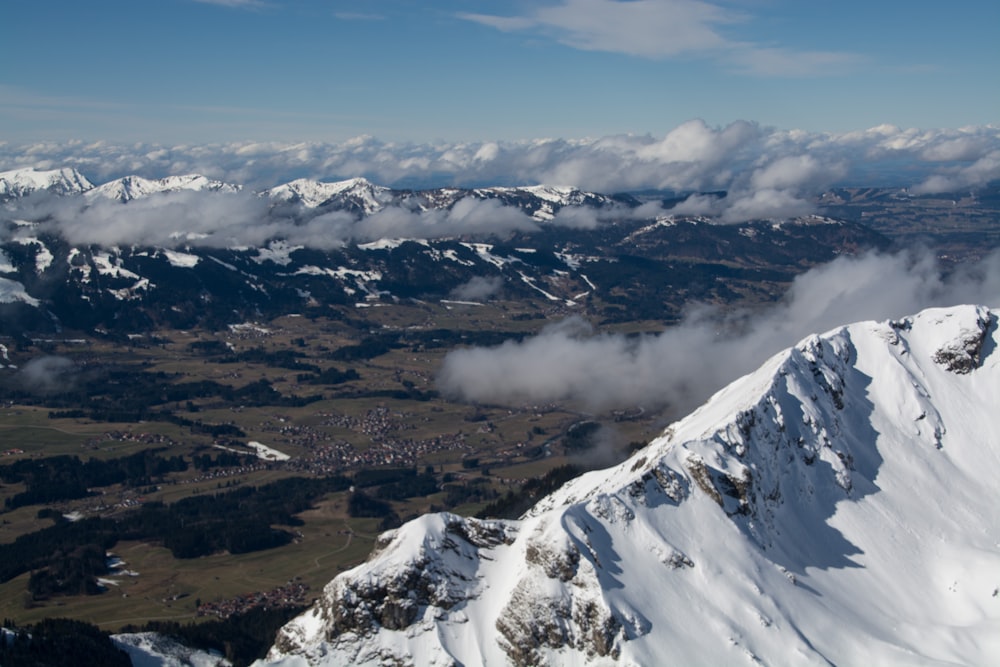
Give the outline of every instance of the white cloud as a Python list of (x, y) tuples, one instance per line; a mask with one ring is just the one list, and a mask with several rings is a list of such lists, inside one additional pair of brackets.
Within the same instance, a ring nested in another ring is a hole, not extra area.
[(380, 14), (357, 12), (335, 12), (334, 17), (341, 20), (348, 21), (378, 21), (385, 20), (385, 16)]
[(733, 53), (729, 60), (730, 66), (736, 71), (759, 76), (786, 77), (808, 77), (820, 74), (837, 74), (846, 72), (864, 62), (864, 58), (858, 54), (828, 51), (795, 51), (790, 49), (747, 45), (734, 48)]
[(890, 255), (870, 254), (855, 258), (842, 258), (797, 277), (782, 302), (766, 311), (725, 313), (707, 306), (693, 308), (682, 323), (655, 335), (632, 338), (621, 335), (596, 334), (587, 322), (573, 317), (521, 342), (508, 342), (498, 347), (458, 349), (448, 354), (439, 373), (438, 384), (448, 395), (470, 401), (521, 404), (572, 401), (597, 409), (632, 406), (665, 407), (674, 416), (685, 414), (733, 379), (759, 366), (767, 357), (811, 334), (854, 321), (902, 317), (929, 306), (973, 303), (1000, 306), (1000, 251), (980, 263), (946, 275), (930, 256), (905, 254)]
[(475, 276), (465, 283), (457, 287), (452, 291), (450, 296), (454, 299), (466, 301), (485, 301), (498, 293), (502, 289), (504, 281), (502, 277), (498, 276), (492, 276), (488, 277), (480, 276)]
[[(261, 245), (275, 238), (314, 248), (337, 248), (352, 242), (363, 242), (386, 238), (504, 237), (515, 231), (537, 231), (537, 223), (519, 209), (505, 206), (496, 199), (462, 198), (450, 208), (419, 211), (390, 206), (364, 218), (345, 211), (319, 213), (293, 206), (271, 210), (269, 200), (245, 191), (234, 193), (182, 190), (155, 194), (123, 204), (113, 200), (40, 196), (23, 199), (8, 212), (16, 219), (41, 220), (42, 229), (61, 235), (72, 244), (181, 246), (222, 247)], [(3, 229), (3, 235), (13, 233)]]
[(750, 184), (753, 189), (801, 190), (807, 188), (814, 191), (828, 186), (844, 176), (846, 169), (842, 163), (825, 163), (809, 154), (780, 157), (753, 172)]
[(76, 366), (69, 358), (55, 356), (42, 356), (31, 359), (17, 373), (16, 380), (23, 388), (29, 392), (42, 395), (66, 390), (67, 386), (73, 386), (75, 380)]
[(929, 194), (947, 192), (952, 192), (962, 189), (981, 186), (1000, 179), (1000, 150), (994, 150), (971, 164), (963, 167), (949, 167), (941, 173), (932, 175), (911, 189), (916, 194)]
[(736, 223), (756, 219), (780, 219), (808, 215), (815, 212), (816, 208), (813, 203), (805, 199), (801, 198), (786, 190), (766, 189), (762, 189), (738, 195), (729, 195), (720, 201), (721, 207), (720, 215), (723, 222)]
[(537, 224), (517, 208), (503, 206), (498, 200), (479, 200), (468, 197), (460, 200), (447, 210), (437, 209), (419, 212), (392, 207), (381, 210), (362, 220), (355, 226), (351, 235), (354, 240), (374, 240), (382, 238), (438, 238), (467, 235), (486, 236), (493, 235), (502, 236), (514, 230), (526, 231), (537, 230)]
[(259, 9), (268, 6), (268, 4), (262, 0), (195, 0), (193, 1), (205, 4), (210, 4), (228, 7), (244, 9)]
[[(685, 192), (727, 191), (726, 200), (695, 199), (686, 206), (718, 212), (730, 209), (729, 220), (742, 211), (780, 210), (838, 183), (916, 186), (921, 193), (973, 187), (1000, 178), (1000, 128), (989, 126), (955, 129), (901, 129), (887, 124), (856, 132), (834, 134), (767, 128), (743, 120), (715, 128), (700, 120), (691, 120), (658, 137), (650, 135), (618, 135), (589, 139), (542, 139), (525, 141), (416, 144), (383, 142), (367, 135), (339, 143), (304, 143), (254, 142), (182, 146), (70, 142), (46, 142), (26, 145), (0, 144), (0, 170), (31, 166), (41, 168), (76, 167), (95, 184), (132, 173), (151, 178), (194, 173), (260, 190), (301, 177), (327, 181), (362, 176), (381, 184), (402, 187), (561, 184), (604, 193), (656, 188)], [(595, 223), (587, 215), (566, 211), (559, 220), (579, 227)]]
[(527, 31), (548, 36), (565, 45), (581, 50), (611, 52), (651, 59), (662, 59), (694, 55), (719, 60), (737, 71), (766, 76), (812, 76), (825, 73), (838, 73), (861, 61), (856, 54), (827, 51), (798, 51), (735, 40), (725, 35), (723, 27), (748, 22), (751, 16), (723, 5), (699, 0), (562, 0), (559, 4), (536, 7), (520, 16), (505, 16), (465, 13), (458, 17), (508, 32)]

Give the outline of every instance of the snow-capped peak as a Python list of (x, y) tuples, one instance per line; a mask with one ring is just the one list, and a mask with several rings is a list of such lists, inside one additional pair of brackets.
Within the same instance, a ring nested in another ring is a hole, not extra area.
[(1000, 519), (995, 479), (1000, 475), (1000, 358), (997, 314), (981, 306), (929, 310), (898, 322), (861, 322), (809, 337), (726, 388), (621, 465), (578, 478), (544, 500), (518, 521), (478, 521), (447, 514), (427, 515), (381, 537), (370, 561), (336, 577), (313, 608), (284, 627), (268, 659), (277, 664), (555, 665), (654, 664), (989, 664), (1000, 654)]
[(577, 188), (569, 186), (535, 185), (531, 186), (497, 187), (479, 188), (473, 191), (483, 197), (496, 196), (507, 198), (521, 196), (529, 197), (541, 203), (546, 210), (553, 211), (566, 206), (581, 205), (589, 203), (599, 205), (608, 199), (604, 196), (582, 191)]
[(0, 172), (0, 198), (9, 198), (22, 197), (37, 191), (47, 191), (57, 194), (75, 194), (90, 190), (94, 187), (86, 178), (76, 170), (71, 168), (65, 168), (50, 170), (40, 170), (33, 168), (26, 168)]
[(583, 193), (575, 187), (567, 186), (538, 185), (536, 186), (525, 186), (518, 189), (550, 202), (565, 205), (576, 203), (576, 201)]
[(111, 181), (86, 192), (86, 196), (95, 199), (99, 197), (119, 201), (123, 203), (158, 193), (171, 192), (182, 190), (224, 192), (230, 193), (240, 191), (242, 186), (211, 179), (199, 174), (171, 176), (160, 179), (148, 179), (134, 175), (128, 176)]
[(324, 182), (303, 178), (266, 190), (263, 194), (275, 201), (298, 203), (309, 208), (314, 208), (330, 202), (335, 199), (357, 198), (364, 212), (369, 214), (382, 208), (383, 204), (379, 199), (386, 193), (390, 192), (389, 188), (373, 184), (366, 179), (361, 177), (335, 182)]

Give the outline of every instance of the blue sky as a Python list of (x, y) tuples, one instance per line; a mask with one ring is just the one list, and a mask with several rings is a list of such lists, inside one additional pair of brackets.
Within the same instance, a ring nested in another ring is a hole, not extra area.
[(446, 0), (431, 4), (400, 0), (336, 2), (313, 0), (190, 0), (122, 1), (16, 0), (6, 3), (0, 30), (0, 141), (19, 143), (66, 139), (203, 143), (246, 140), (337, 141), (364, 134), (389, 141), (446, 142), (665, 133), (695, 117), (716, 128), (742, 118), (778, 128), (841, 132), (887, 123), (902, 127), (947, 128), (1000, 123), (999, 41), (1000, 4), (994, 0), (925, 1), (872, 0), (549, 0), (545, 2)]

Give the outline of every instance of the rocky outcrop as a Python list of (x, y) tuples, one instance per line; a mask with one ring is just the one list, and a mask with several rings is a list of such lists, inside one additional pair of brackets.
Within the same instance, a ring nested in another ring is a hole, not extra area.
[(545, 498), (518, 521), (478, 521), (445, 514), (425, 516), (383, 536), (371, 561), (334, 579), (314, 608), (285, 627), (268, 659), (289, 664), (445, 665), (786, 664), (932, 663), (983, 664), (1000, 649), (995, 631), (1000, 614), (993, 602), (1000, 557), (992, 537), (1000, 533), (993, 482), (1000, 471), (1000, 443), (990, 435), (999, 431), (1000, 365), (995, 359), (997, 319), (988, 309), (968, 306), (925, 312), (900, 322), (862, 323), (808, 338), (715, 395), (708, 403), (618, 466), (579, 477)]

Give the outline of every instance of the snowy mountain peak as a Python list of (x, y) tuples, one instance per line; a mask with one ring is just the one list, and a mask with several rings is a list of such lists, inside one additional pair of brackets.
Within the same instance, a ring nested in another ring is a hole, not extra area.
[(315, 607), (284, 627), (268, 658), (279, 664), (553, 664), (984, 664), (1000, 653), (1000, 605), (996, 601), (1000, 555), (995, 480), (1000, 471), (1000, 357), (996, 314), (982, 306), (929, 310), (899, 322), (862, 322), (810, 337), (767, 361), (759, 370), (732, 383), (623, 464), (579, 477), (542, 501), (518, 521), (478, 521), (447, 514), (427, 515), (383, 536), (369, 561), (334, 578)]
[(134, 175), (128, 176), (111, 181), (95, 188), (85, 194), (92, 199), (104, 198), (125, 203), (154, 194), (166, 192), (173, 192), (182, 190), (224, 192), (228, 193), (240, 191), (243, 187), (211, 179), (199, 174), (171, 176), (160, 179), (148, 179)]
[(518, 189), (529, 193), (544, 200), (565, 205), (576, 203), (575, 200), (586, 194), (574, 187), (568, 186), (536, 185), (538, 186), (525, 186)]
[(373, 184), (366, 179), (361, 177), (335, 182), (322, 182), (304, 178), (295, 180), (268, 190), (262, 193), (272, 200), (291, 203), (298, 203), (308, 208), (313, 208), (329, 203), (333, 200), (352, 198), (356, 199), (365, 214), (370, 214), (384, 207), (383, 198), (391, 192), (389, 188)]
[(94, 187), (84, 176), (74, 169), (70, 168), (65, 168), (50, 170), (40, 170), (33, 168), (27, 168), (0, 172), (0, 198), (11, 198), (22, 197), (37, 191), (48, 191), (59, 195), (80, 193), (90, 190)]

